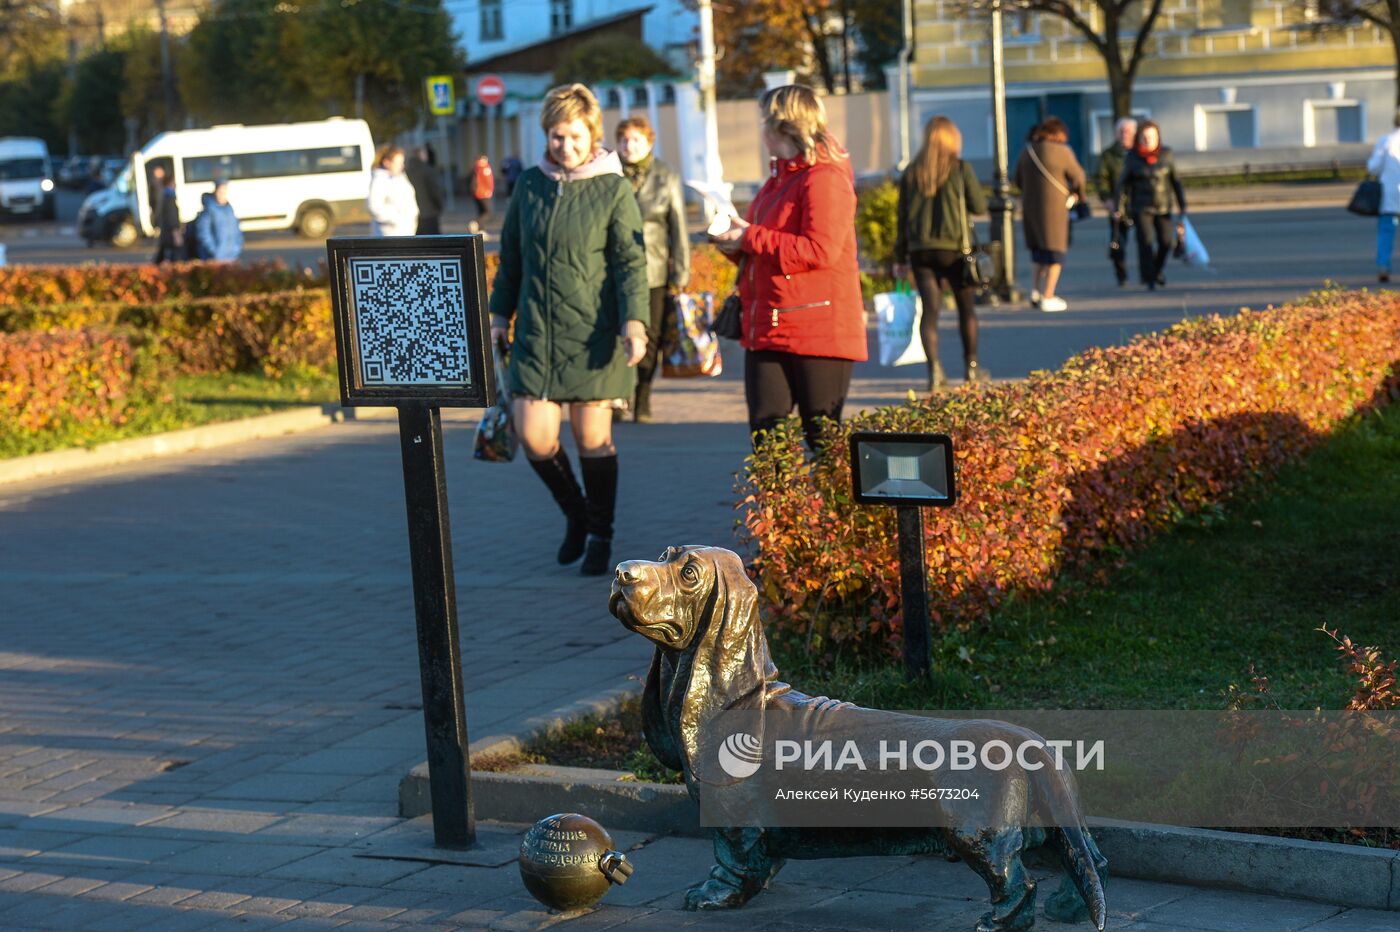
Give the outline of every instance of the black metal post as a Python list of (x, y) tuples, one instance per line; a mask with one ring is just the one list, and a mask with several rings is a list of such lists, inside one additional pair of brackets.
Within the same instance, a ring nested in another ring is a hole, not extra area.
[(901, 505), (897, 507), (899, 554), (901, 577), (901, 600), (903, 623), (903, 655), (906, 678), (910, 680), (926, 679), (930, 671), (930, 628), (925, 561), (923, 512), (919, 506)]
[(435, 406), (400, 405), (399, 418), (416, 619), (435, 843), (440, 847), (469, 848), (475, 839), (474, 813), (471, 799), (467, 728), (462, 679), (440, 413)]

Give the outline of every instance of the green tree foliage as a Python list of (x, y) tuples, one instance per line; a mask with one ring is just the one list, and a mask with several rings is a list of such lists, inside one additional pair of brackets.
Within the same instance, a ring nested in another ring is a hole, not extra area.
[(318, 99), (315, 64), (308, 48), (309, 16), (301, 9), (280, 0), (222, 0), (191, 32), (179, 66), (180, 90), (188, 108), (201, 119), (216, 123), (242, 122), (247, 123), (284, 122), (325, 116), (327, 107)]
[(599, 82), (644, 79), (673, 74), (671, 66), (649, 46), (637, 39), (625, 35), (615, 34), (595, 37), (575, 46), (561, 57), (554, 72), (554, 82), (558, 84), (578, 82), (588, 84)]
[(377, 138), (384, 138), (413, 126), (425, 108), (423, 79), (433, 74), (448, 74), (461, 70), (466, 64), (442, 0), (320, 0), (309, 20), (307, 51), (322, 99), (328, 102), (331, 113), (353, 115), (362, 113)]
[(94, 50), (79, 61), (70, 80), (65, 80), (57, 102), (55, 117), (60, 127), (75, 127), (80, 151), (85, 153), (104, 152), (118, 153), (124, 148), (125, 132), (121, 102), (125, 86), (125, 67), (130, 44), (125, 37), (106, 48)]
[[(120, 95), (120, 107), (124, 118), (133, 121), (138, 146), (166, 127), (164, 96), (162, 84), (160, 45), (160, 35), (144, 28), (130, 30), (123, 39), (126, 44), (123, 68), (123, 85)], [(177, 126), (182, 124), (181, 113), (170, 114), (169, 125)], [(178, 52), (172, 66), (178, 75), (180, 59)], [(177, 108), (178, 104), (178, 85), (177, 81)]]
[(57, 8), (54, 3), (29, 0), (0, 0), (0, 135), (36, 136), (45, 139), (51, 148), (61, 150), (66, 147), (64, 130), (55, 122), (53, 111), (60, 89), (65, 66), (63, 40)]

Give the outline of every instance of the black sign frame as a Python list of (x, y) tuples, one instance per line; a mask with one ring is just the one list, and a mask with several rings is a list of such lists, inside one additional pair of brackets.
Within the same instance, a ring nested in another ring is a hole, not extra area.
[[(479, 234), (372, 238), (334, 237), (327, 240), (328, 273), (337, 347), (337, 363), (343, 407), (414, 405), (441, 407), (489, 407), (496, 402), (495, 374), (490, 349), (483, 236)], [(405, 384), (366, 385), (363, 381), (350, 261), (357, 259), (411, 260), (416, 259), (456, 260), (460, 262), (467, 344), (469, 385)]]

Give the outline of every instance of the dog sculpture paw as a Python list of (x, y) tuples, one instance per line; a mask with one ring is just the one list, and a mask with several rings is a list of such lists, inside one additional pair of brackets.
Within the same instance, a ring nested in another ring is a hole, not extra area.
[(687, 890), (685, 897), (685, 909), (689, 911), (741, 908), (754, 894), (717, 879), (711, 878)]

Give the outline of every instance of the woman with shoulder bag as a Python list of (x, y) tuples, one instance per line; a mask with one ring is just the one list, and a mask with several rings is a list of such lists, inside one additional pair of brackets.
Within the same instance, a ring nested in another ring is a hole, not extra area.
[(647, 353), (637, 367), (637, 385), (633, 406), (634, 420), (641, 423), (651, 422), (651, 384), (657, 367), (669, 304), (668, 292), (683, 290), (689, 281), (690, 255), (684, 203), (679, 176), (652, 153), (655, 136), (651, 123), (643, 116), (634, 116), (621, 122), (615, 133), (623, 172), (635, 194), (642, 218), (650, 302)]
[(1084, 198), (1085, 174), (1068, 143), (1068, 129), (1061, 119), (1049, 117), (1035, 129), (1015, 168), (1013, 179), (1022, 194), (1023, 234), (1034, 265), (1034, 276), (1030, 300), (1032, 305), (1046, 312), (1066, 311), (1069, 306), (1056, 292), (1064, 259), (1069, 247), (1070, 210)]
[(734, 218), (730, 230), (713, 238), (721, 250), (740, 264), (738, 282), (745, 363), (745, 390), (751, 433), (757, 435), (770, 429), (797, 407), (809, 448), (817, 449), (823, 419), (840, 420), (854, 362), (867, 359), (865, 316), (857, 261), (854, 176), (849, 157), (827, 128), (825, 109), (813, 90), (803, 85), (789, 85), (768, 90), (760, 101), (763, 138), (771, 155), (769, 176), (742, 219)]
[(970, 165), (960, 159), (961, 135), (954, 122), (944, 116), (934, 116), (927, 124), (923, 146), (900, 178), (894, 253), (896, 278), (905, 279), (911, 272), (924, 309), (919, 333), (928, 361), (928, 389), (931, 393), (944, 387), (945, 379), (938, 355), (937, 321), (944, 290), (952, 290), (957, 308), (967, 382), (987, 381), (990, 377), (978, 360), (978, 324), (974, 302), (976, 287), (968, 271), (964, 248), (970, 244), (969, 216), (987, 212), (986, 197)]
[[(612, 402), (631, 397), (636, 383), (632, 368), (646, 355), (648, 308), (641, 216), (617, 154), (601, 147), (602, 115), (596, 99), (584, 84), (556, 87), (546, 95), (540, 118), (548, 146), (542, 163), (522, 174), (511, 198), (500, 239), (500, 262), (490, 298), (492, 343), (504, 340), (514, 317), (515, 326), (508, 375), (514, 421), (528, 460), (567, 517), (566, 533), (557, 560), (564, 565), (583, 557), (582, 575), (601, 575), (609, 572), (619, 462), (612, 438)], [(581, 459), (582, 489), (558, 440), (565, 403)]]

